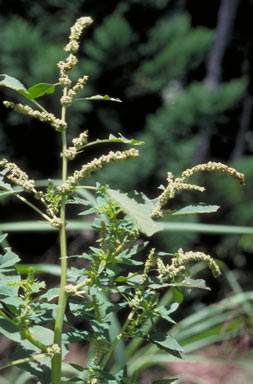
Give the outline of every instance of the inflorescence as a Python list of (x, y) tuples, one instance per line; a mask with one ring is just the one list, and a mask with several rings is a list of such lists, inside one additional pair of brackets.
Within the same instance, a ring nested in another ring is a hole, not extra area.
[(87, 142), (88, 136), (88, 131), (87, 131), (80, 133), (79, 137), (75, 138), (72, 140), (73, 146), (70, 147), (65, 150), (61, 155), (61, 156), (65, 156), (68, 160), (71, 160), (75, 158), (75, 157), (78, 153), (83, 147)]
[(154, 218), (164, 217), (162, 216), (167, 212), (163, 210), (163, 206), (165, 206), (169, 200), (174, 198), (176, 193), (185, 190), (194, 190), (202, 192), (206, 189), (204, 187), (188, 183), (187, 179), (195, 173), (198, 172), (208, 171), (209, 172), (223, 173), (228, 175), (239, 181), (241, 185), (244, 185), (244, 174), (240, 173), (233, 168), (227, 166), (222, 163), (218, 162), (207, 162), (209, 163), (201, 164), (197, 165), (190, 169), (185, 170), (179, 178), (174, 179), (174, 175), (169, 171), (167, 175), (167, 180), (168, 184), (167, 186), (159, 197), (159, 204), (154, 210), (151, 215)]
[(67, 125), (65, 121), (62, 120), (57, 118), (51, 113), (49, 113), (45, 111), (40, 112), (42, 111), (35, 110), (28, 106), (29, 105), (24, 105), (20, 103), (18, 104), (8, 101), (4, 101), (3, 103), (7, 108), (11, 108), (17, 112), (22, 113), (37, 119), (43, 122), (50, 122), (50, 123), (57, 131), (61, 131), (65, 129), (66, 129)]
[(99, 170), (106, 164), (120, 160), (125, 160), (137, 157), (139, 155), (139, 151), (133, 148), (123, 151), (119, 151), (115, 152), (111, 151), (107, 155), (103, 155), (98, 158), (96, 158), (86, 164), (84, 164), (80, 170), (76, 170), (73, 175), (68, 177), (65, 183), (57, 187), (58, 191), (63, 194), (71, 193), (72, 190), (77, 186), (79, 182), (82, 178), (90, 176), (94, 172)]
[(218, 277), (221, 273), (220, 269), (215, 261), (211, 256), (206, 254), (202, 252), (196, 252), (190, 251), (185, 253), (181, 247), (177, 252), (176, 257), (173, 257), (170, 264), (165, 266), (163, 262), (160, 258), (157, 260), (157, 264), (159, 276), (160, 279), (164, 280), (171, 279), (175, 278), (185, 271), (186, 266), (189, 262), (196, 261), (194, 262), (202, 261), (207, 263), (214, 277)]

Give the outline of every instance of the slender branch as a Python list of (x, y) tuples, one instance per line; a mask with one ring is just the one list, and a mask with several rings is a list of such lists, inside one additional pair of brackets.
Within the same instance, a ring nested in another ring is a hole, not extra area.
[(43, 111), (43, 112), (48, 113), (46, 109), (34, 99), (28, 99), (33, 103), (37, 106), (37, 107)]
[(40, 209), (23, 197), (24, 196), (17, 195), (17, 199), (18, 198), (23, 202), (34, 210), (46, 220), (50, 222), (51, 222), (51, 218), (40, 210)]
[(21, 359), (16, 360), (6, 364), (0, 367), (0, 370), (2, 370), (6, 368), (15, 366), (21, 364), (23, 364), (27, 362), (44, 358), (48, 357), (48, 355), (47, 353), (43, 353), (41, 354), (33, 355), (29, 357)]
[(136, 309), (133, 309), (130, 313), (121, 329), (120, 333), (117, 335), (111, 344), (109, 349), (99, 365), (101, 370), (102, 369), (105, 367), (105, 366), (118, 342), (122, 339), (124, 332), (129, 324), (130, 322), (133, 318), (136, 312)]

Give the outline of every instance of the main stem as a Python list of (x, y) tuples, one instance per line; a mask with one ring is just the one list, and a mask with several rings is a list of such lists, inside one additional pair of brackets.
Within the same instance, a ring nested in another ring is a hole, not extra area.
[[(66, 208), (66, 196), (63, 196), (62, 199), (60, 213), (61, 222), (62, 222), (60, 229), (60, 249), (61, 271), (60, 294), (59, 292), (58, 307), (56, 317), (54, 332), (54, 344), (58, 345), (61, 351), (59, 354), (55, 354), (52, 360), (52, 373), (51, 384), (60, 384), (61, 382), (62, 351), (62, 331), (67, 300), (67, 295), (65, 289), (67, 282), (67, 255), (66, 232), (66, 219), (65, 214)], [(67, 160), (63, 154), (62, 163), (62, 183), (66, 182), (67, 176)], [(65, 129), (62, 133), (62, 154), (67, 147), (66, 133)], [(62, 120), (65, 121), (66, 119), (66, 109), (64, 106), (62, 109)], [(63, 95), (66, 95), (68, 89), (64, 89)]]

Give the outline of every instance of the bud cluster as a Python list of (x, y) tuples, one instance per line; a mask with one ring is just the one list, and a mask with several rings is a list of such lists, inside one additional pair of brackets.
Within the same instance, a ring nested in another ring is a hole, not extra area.
[(206, 190), (204, 187), (188, 183), (187, 179), (195, 173), (197, 172), (204, 171), (222, 173), (226, 174), (230, 176), (239, 181), (241, 185), (244, 185), (244, 174), (240, 173), (233, 168), (227, 166), (221, 163), (211, 162), (206, 163), (197, 165), (190, 169), (185, 170), (179, 178), (174, 179), (174, 175), (169, 171), (167, 175), (167, 180), (168, 184), (167, 186), (159, 197), (159, 203), (157, 207), (153, 211), (150, 215), (154, 218), (160, 218), (164, 216), (163, 206), (171, 199), (175, 198), (175, 193), (185, 190), (194, 190), (202, 192)]
[(61, 155), (63, 157), (64, 155), (67, 159), (71, 160), (75, 158), (75, 157), (85, 144), (87, 141), (88, 135), (88, 131), (87, 131), (80, 133), (79, 137), (75, 138), (72, 140), (73, 146), (66, 149)]
[(88, 79), (88, 76), (84, 76), (81, 78), (79, 78), (75, 86), (72, 88), (68, 90), (67, 95), (62, 96), (61, 100), (60, 100), (62, 105), (66, 107), (70, 106), (72, 104), (73, 100), (79, 90), (83, 89), (83, 88), (86, 83)]

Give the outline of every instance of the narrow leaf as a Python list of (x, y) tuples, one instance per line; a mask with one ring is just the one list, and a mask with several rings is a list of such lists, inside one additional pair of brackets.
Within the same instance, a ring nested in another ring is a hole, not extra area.
[(196, 205), (190, 205), (183, 208), (177, 211), (170, 213), (170, 215), (175, 216), (189, 214), (208, 213), (216, 212), (220, 207), (221, 206), (213, 205), (198, 204)]
[(132, 145), (142, 145), (145, 143), (143, 142), (138, 140), (132, 139), (128, 139), (119, 133), (119, 137), (113, 136), (115, 135), (110, 134), (108, 139), (97, 139), (96, 141), (92, 142), (89, 143), (85, 145), (87, 147), (95, 144), (106, 143), (114, 142), (116, 143), (120, 143)]
[(113, 98), (107, 95), (101, 96), (103, 95), (96, 95), (94, 96), (83, 98), (74, 99), (77, 101), (84, 100), (104, 100), (118, 102), (123, 102), (118, 98)]

